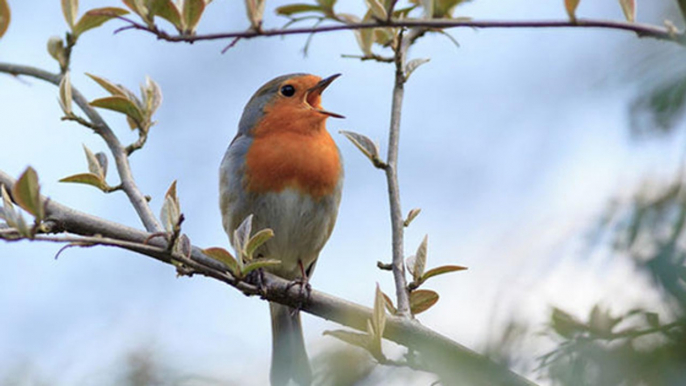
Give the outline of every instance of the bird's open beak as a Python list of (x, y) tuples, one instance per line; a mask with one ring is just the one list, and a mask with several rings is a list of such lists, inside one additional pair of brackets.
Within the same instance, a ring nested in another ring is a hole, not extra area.
[(308, 102), (314, 109), (320, 113), (333, 117), (338, 118), (346, 118), (342, 115), (325, 110), (319, 107), (319, 103), (316, 103), (324, 90), (337, 78), (342, 74), (335, 74), (320, 81), (314, 86), (308, 90), (306, 98)]

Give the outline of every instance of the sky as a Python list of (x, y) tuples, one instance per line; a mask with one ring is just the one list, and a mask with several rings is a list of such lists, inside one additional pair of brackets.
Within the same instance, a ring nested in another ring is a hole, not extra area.
[[(658, 295), (646, 290), (650, 283), (625, 260), (608, 258), (607, 248), (588, 248), (585, 236), (612, 199), (627, 196), (644, 178), (667, 178), (680, 156), (681, 137), (638, 144), (628, 131), (628, 104), (641, 84), (637, 69), (649, 62), (649, 53), (671, 51), (670, 44), (639, 38), (624, 32), (593, 30), (451, 30), (460, 47), (439, 35), (426, 36), (410, 51), (410, 58), (432, 59), (414, 72), (407, 85), (402, 119), (399, 173), (403, 211), (418, 207), (423, 211), (406, 231), (406, 253), (412, 254), (424, 236), (429, 234), (429, 267), (453, 263), (470, 267), (467, 271), (433, 279), (426, 286), (442, 295), (436, 306), (418, 317), (423, 324), (477, 351), (513, 316), (540, 326), (556, 305), (582, 317), (599, 301), (618, 313), (638, 304), (653, 304)], [(385, 179), (338, 131), (351, 129), (378, 141), (385, 155), (393, 76), (392, 66), (343, 58), (340, 54), (360, 54), (351, 31), (314, 36), (307, 57), (302, 54), (306, 36), (245, 40), (221, 55), (225, 42), (167, 44), (137, 30), (112, 34), (119, 24), (112, 22), (81, 37), (72, 57), (72, 83), (91, 100), (106, 95), (85, 73), (93, 73), (136, 90), (148, 75), (162, 86), (164, 100), (146, 146), (130, 159), (140, 189), (153, 197), (151, 206), (158, 213), (165, 190), (176, 179), (185, 220), (184, 231), (196, 246), (228, 246), (218, 211), (218, 167), (248, 98), (266, 81), (285, 73), (344, 74), (324, 93), (323, 107), (347, 116), (345, 120), (329, 120), (328, 126), (344, 157), (346, 180), (337, 225), (318, 262), (312, 285), (316, 289), (371, 307), (376, 282), (388, 293), (394, 292), (391, 275), (376, 268), (377, 260), (390, 260), (390, 224)], [(128, 352), (149, 350), (169, 374), (200, 375), (229, 384), (260, 385), (267, 383), (270, 336), (267, 305), (216, 281), (201, 277), (176, 278), (174, 268), (132, 253), (108, 248), (70, 249), (54, 260), (59, 245), (22, 242), (0, 244), (0, 380), (8, 373), (31, 385), (42, 379), (52, 385), (98, 385), (110, 383)], [(59, 178), (87, 170), (82, 144), (97, 152), (107, 150), (101, 139), (77, 124), (62, 121), (55, 87), (36, 80), (2, 75), (0, 79), (0, 169), (17, 177), (29, 164), (38, 171), (44, 194), (71, 207), (138, 228), (142, 227), (123, 193), (105, 195), (91, 187), (58, 183)], [(37, 0), (28, 2), (10, 1), (14, 19), (0, 45), (0, 61), (31, 65), (57, 72), (58, 68), (45, 49), (48, 37), (65, 33), (59, 1)], [(525, 8), (516, 0), (477, 0), (459, 8), (458, 15), (481, 19), (533, 20), (566, 18), (562, 1), (530, 0)], [(216, 1), (209, 6), (198, 32), (207, 33), (248, 28), (241, 2)], [(312, 357), (337, 344), (321, 332), (341, 327), (308, 315), (302, 317), (308, 349)], [(622, 19), (621, 9), (614, 0), (582, 1), (577, 13), (583, 17)], [(661, 25), (667, 1), (639, 5), (638, 21)], [(124, 143), (135, 139), (121, 115), (102, 113)], [(281, 2), (268, 2), (265, 24), (275, 28), (285, 23), (272, 12)], [(360, 15), (363, 1), (341, 1), (337, 9)], [(81, 10), (118, 2), (81, 1)], [(380, 384), (386, 373), (379, 368), (366, 384)], [(196, 378), (184, 384), (210, 384)]]

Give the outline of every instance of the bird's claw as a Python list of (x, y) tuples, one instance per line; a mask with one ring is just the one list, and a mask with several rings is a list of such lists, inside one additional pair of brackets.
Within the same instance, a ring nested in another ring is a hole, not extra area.
[(246, 282), (257, 287), (258, 292), (264, 297), (267, 293), (267, 287), (265, 284), (265, 280), (264, 271), (261, 267), (248, 273), (244, 280)]

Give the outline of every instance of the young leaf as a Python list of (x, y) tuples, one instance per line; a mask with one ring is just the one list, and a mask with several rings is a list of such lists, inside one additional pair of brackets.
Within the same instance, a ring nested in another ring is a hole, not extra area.
[(365, 4), (366, 3), (369, 10), (375, 18), (382, 20), (385, 20), (387, 17), (387, 13), (385, 8), (382, 3), (378, 0), (365, 0)]
[(94, 107), (104, 108), (124, 114), (134, 120), (135, 122), (140, 123), (144, 122), (142, 113), (136, 103), (122, 96), (112, 96), (94, 100), (90, 102), (90, 105)]
[(409, 79), (410, 75), (420, 66), (430, 61), (430, 59), (426, 58), (417, 58), (412, 60), (411, 60), (406, 64), (405, 69), (405, 79)]
[(565, 4), (565, 8), (570, 20), (574, 22), (575, 20), (576, 22), (576, 10), (580, 2), (580, 0), (564, 0)]
[(44, 217), (44, 208), (40, 198), (40, 188), (37, 174), (33, 168), (29, 166), (22, 174), (12, 188), (12, 195), (16, 203), (22, 208), (36, 217), (36, 220), (41, 221)]
[(0, 39), (4, 35), (8, 28), (11, 20), (11, 14), (9, 6), (6, 0), (0, 0)]
[(68, 115), (72, 113), (72, 89), (70, 81), (70, 76), (68, 71), (62, 78), (59, 85), (59, 99), (60, 105), (64, 113)]
[(410, 307), (412, 315), (416, 315), (427, 310), (435, 304), (439, 299), (439, 295), (435, 291), (427, 290), (415, 290), (410, 293)]
[(144, 4), (142, 0), (122, 0), (125, 5), (132, 11), (139, 16), (147, 23), (152, 22), (148, 10)]
[(420, 214), (421, 210), (420, 208), (414, 208), (409, 211), (409, 212), (406, 218), (403, 223), (404, 227), (408, 227), (415, 218)]
[(365, 334), (352, 332), (343, 330), (327, 330), (323, 332), (323, 335), (328, 335), (336, 338), (347, 343), (366, 349), (368, 349), (370, 345), (370, 339), (369, 335)]
[(265, 4), (266, 0), (245, 0), (247, 14), (253, 28), (259, 29), (262, 23), (263, 16)]
[(635, 22), (636, 10), (636, 5), (635, 0), (619, 0), (621, 6), (624, 14), (627, 21), (631, 22)]
[(173, 181), (165, 195), (160, 214), (160, 218), (166, 231), (171, 233), (177, 231), (181, 214), (180, 205), (176, 191), (176, 180)]
[(252, 229), (252, 223), (253, 215), (249, 214), (243, 221), (235, 230), (233, 239), (234, 247), (239, 258), (244, 257), (250, 237)]
[(365, 136), (361, 134), (349, 131), (338, 131), (342, 134), (348, 139), (369, 159), (370, 159), (375, 166), (383, 165), (384, 164), (381, 160), (379, 154), (379, 148), (372, 140)]
[(383, 294), (377, 282), (373, 311), (372, 320), (372, 326), (376, 335), (375, 337), (380, 340), (383, 334), (385, 327), (386, 319), (385, 306), (386, 302), (384, 298)]
[(427, 258), (427, 254), (428, 234), (423, 239), (419, 246), (415, 255), (415, 261), (414, 266), (411, 272), (413, 276), (413, 280), (416, 282), (420, 282), (424, 273), (426, 265)]
[(182, 12), (183, 20), (185, 28), (185, 32), (190, 34), (194, 33), (206, 6), (205, 0), (184, 0)]
[(84, 143), (83, 148), (87, 159), (88, 165), (88, 169), (90, 173), (95, 175), (101, 177), (101, 180), (104, 176), (104, 172), (97, 158), (88, 147)]
[(424, 11), (423, 13), (425, 19), (432, 19), (434, 16), (434, 1), (436, 0), (420, 0), (420, 3)]
[(32, 237), (32, 233), (31, 229), (27, 226), (26, 222), (21, 214), (15, 210), (14, 206), (4, 185), (0, 185), (0, 195), (2, 196), (3, 206), (3, 217), (8, 226), (14, 228), (18, 231), (21, 236), (26, 237)]
[(467, 267), (452, 265), (446, 265), (431, 269), (427, 271), (423, 274), (421, 278), (421, 282), (425, 282), (427, 280), (432, 277), (451, 272), (466, 270), (468, 269)]
[(320, 12), (324, 9), (321, 6), (309, 4), (289, 4), (276, 8), (275, 12), (280, 15), (287, 16), (291, 16), (295, 14), (310, 12)]
[(247, 244), (245, 252), (249, 259), (253, 259), (253, 255), (257, 248), (258, 248), (275, 235), (272, 229), (267, 228), (261, 230), (251, 237)]
[(386, 309), (390, 314), (395, 315), (397, 314), (397, 310), (389, 296), (383, 292), (382, 293), (382, 294), (384, 298)]
[(271, 259), (257, 259), (259, 260), (252, 261), (248, 263), (243, 267), (242, 271), (242, 275), (244, 276), (257, 269), (266, 267), (271, 266), (280, 265), (282, 261)]
[(103, 8), (98, 8), (87, 11), (79, 20), (73, 28), (73, 32), (77, 37), (83, 33), (89, 30), (100, 26), (108, 21), (120, 16), (130, 13), (124, 9), (116, 7), (105, 7)]
[(213, 259), (221, 262), (225, 264), (233, 275), (236, 276), (240, 273), (239, 264), (236, 259), (232, 256), (230, 252), (222, 248), (216, 247), (204, 249), (201, 251), (206, 255)]
[(126, 97), (126, 93), (123, 91), (123, 87), (115, 84), (106, 79), (99, 77), (89, 73), (85, 74), (96, 82), (113, 96), (121, 96)]
[(102, 174), (103, 178), (107, 176), (108, 164), (108, 160), (106, 154), (102, 152), (99, 152), (94, 155), (97, 160), (101, 170), (102, 170)]
[(145, 87), (141, 87), (142, 89), (142, 94), (144, 101), (146, 115), (150, 118), (154, 114), (161, 104), (162, 102), (162, 93), (160, 88), (158, 84), (153, 80), (149, 77), (146, 77)]
[(73, 29), (78, 11), (78, 0), (61, 0), (62, 10), (65, 19), (69, 27)]
[(48, 40), (47, 49), (50, 55), (63, 67), (66, 65), (66, 60), (64, 42), (60, 37), (54, 36)]
[(181, 12), (179, 8), (175, 2), (171, 0), (153, 0), (152, 4), (150, 5), (152, 14), (160, 17), (166, 20), (176, 27), (176, 29), (180, 32), (184, 29), (181, 20)]
[(8, 193), (5, 188), (5, 185), (0, 185), (0, 193), (2, 197), (3, 203), (3, 217), (8, 225), (11, 227), (17, 228), (18, 218), (20, 216), (15, 209), (13, 204), (10, 198)]
[(103, 178), (98, 175), (90, 173), (82, 173), (63, 178), (58, 181), (60, 182), (75, 183), (79, 183), (93, 186), (103, 191), (107, 191), (108, 187), (106, 183)]

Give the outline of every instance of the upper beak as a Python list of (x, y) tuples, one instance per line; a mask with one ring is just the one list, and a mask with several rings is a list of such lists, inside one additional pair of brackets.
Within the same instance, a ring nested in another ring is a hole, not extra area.
[[(317, 96), (321, 95), (324, 90), (337, 78), (342, 74), (335, 74), (320, 81), (314, 86), (308, 90), (307, 98), (309, 99), (310, 96)], [(339, 118), (346, 118), (342, 115), (318, 108), (313, 106), (315, 110), (323, 114), (328, 115), (332, 117)]]

